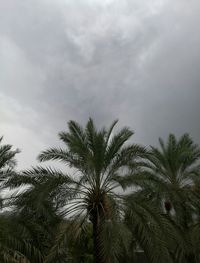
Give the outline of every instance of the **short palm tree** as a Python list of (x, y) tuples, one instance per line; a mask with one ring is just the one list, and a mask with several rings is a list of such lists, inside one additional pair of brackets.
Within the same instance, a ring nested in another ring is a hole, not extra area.
[[(21, 238), (17, 238), (14, 232), (14, 228), (11, 219), (13, 219), (8, 212), (4, 211), (1, 211), (0, 218), (0, 254), (1, 262), (16, 262), (17, 258), (23, 258), (25, 263), (26, 262), (27, 262), (23, 256), (19, 251), (19, 247), (21, 249), (21, 253), (24, 247), (24, 245)], [(19, 154), (19, 149), (13, 150), (12, 151), (12, 146), (8, 144), (2, 144), (3, 138), (2, 136), (0, 139), (0, 188), (1, 190), (5, 189), (5, 184), (10, 177), (14, 177), (17, 175), (15, 171), (14, 170), (16, 163), (15, 157), (18, 152)], [(5, 197), (1, 199), (1, 208), (5, 208)]]
[(20, 222), (17, 217), (10, 212), (5, 212), (0, 215), (0, 262), (3, 263), (40, 263), (42, 262), (42, 257), (40, 251), (34, 245), (32, 242), (32, 238), (30, 234), (29, 229), (27, 229), (25, 225)]
[[(59, 175), (57, 176), (56, 172), (50, 169), (39, 168), (37, 167), (32, 170), (19, 173), (14, 176), (10, 176), (5, 185), (11, 189), (19, 189), (19, 191), (15, 191), (9, 203), (10, 208), (12, 208), (12, 216), (15, 220), (15, 227), (22, 229), (29, 234), (23, 237), (24, 243), (30, 247), (28, 251), (24, 249), (23, 255), (29, 259), (31, 263), (43, 262), (48, 254), (51, 247), (53, 246), (58, 226), (63, 219), (59, 212), (62, 203), (58, 195), (60, 180), (58, 184)], [(68, 262), (66, 260), (67, 250), (60, 247), (58, 255), (59, 260), (53, 262), (61, 263)], [(31, 258), (29, 254), (29, 250), (32, 250)], [(37, 175), (37, 170), (41, 171), (39, 175)], [(33, 171), (34, 169), (34, 177), (33, 175)]]
[(16, 163), (15, 157), (18, 152), (19, 154), (19, 150), (18, 149), (14, 150), (12, 150), (12, 145), (6, 144), (2, 145), (2, 143), (3, 137), (0, 137), (0, 187), (3, 187), (3, 184), (8, 177), (12, 174), (14, 170), (12, 169), (15, 167)]
[(200, 149), (198, 145), (194, 143), (188, 134), (184, 134), (178, 141), (173, 134), (170, 134), (166, 143), (161, 139), (159, 139), (160, 149), (153, 146), (147, 155), (148, 161), (146, 165), (148, 173), (152, 182), (158, 189), (154, 188), (154, 193), (158, 195), (158, 199), (164, 201), (164, 206), (166, 211), (168, 212), (173, 208), (178, 212), (180, 208), (180, 204), (183, 204), (182, 209), (186, 209), (185, 204), (182, 202), (188, 198), (193, 191), (191, 191), (200, 180)]
[(166, 143), (161, 139), (159, 138), (160, 148), (152, 147), (147, 155), (148, 162), (145, 165), (145, 171), (146, 175), (149, 179), (149, 183), (147, 187), (149, 190), (149, 195), (157, 204), (165, 209), (166, 213), (174, 218), (178, 226), (185, 232), (193, 222), (192, 217), (194, 213), (194, 206), (192, 205), (199, 197), (195, 190), (197, 185), (199, 185), (200, 177), (200, 149), (198, 145), (194, 143), (188, 134), (184, 134), (179, 140), (172, 134), (170, 134)]

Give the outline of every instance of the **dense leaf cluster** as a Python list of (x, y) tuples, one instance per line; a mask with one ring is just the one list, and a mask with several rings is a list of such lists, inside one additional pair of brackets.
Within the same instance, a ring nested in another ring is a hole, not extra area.
[(12, 146), (2, 144), (2, 137), (0, 141), (0, 187), (2, 191), (1, 200), (0, 229), (0, 263), (12, 262), (19, 263), (79, 263), (110, 263), (141, 262), (164, 263), (168, 262), (193, 263), (200, 262), (200, 250), (199, 246), (200, 234), (200, 149), (186, 133), (178, 139), (171, 133), (166, 142), (159, 138), (159, 147), (144, 147), (130, 142), (133, 132), (126, 127), (114, 133), (117, 120), (108, 128), (97, 129), (91, 118), (84, 128), (75, 121), (68, 122), (68, 131), (59, 133), (59, 137), (64, 143), (63, 148), (51, 148), (40, 153), (38, 158), (40, 162), (49, 161), (60, 161), (63, 165), (62, 169), (40, 166), (34, 167), (29, 170), (19, 172), (15, 172), (15, 156), (20, 150), (12, 150)]

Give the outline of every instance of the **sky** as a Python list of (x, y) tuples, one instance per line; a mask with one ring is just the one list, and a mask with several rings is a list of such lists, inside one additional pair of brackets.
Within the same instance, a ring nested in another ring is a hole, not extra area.
[(174, 133), (179, 136), (186, 132), (190, 133), (196, 143), (200, 143), (200, 124), (199, 120), (200, 102), (200, 0), (55, 0), (0, 0), (0, 135), (4, 135), (4, 143), (8, 143), (22, 150), (17, 159), (19, 169), (25, 169), (37, 163), (36, 157), (43, 150), (51, 146), (62, 145), (57, 137), (58, 132), (67, 129), (67, 122), (72, 119), (84, 125), (89, 117), (93, 118), (98, 127), (110, 125), (115, 118), (119, 119), (118, 127), (128, 126), (135, 131), (132, 141), (146, 145), (157, 145), (158, 137), (166, 138), (169, 133)]

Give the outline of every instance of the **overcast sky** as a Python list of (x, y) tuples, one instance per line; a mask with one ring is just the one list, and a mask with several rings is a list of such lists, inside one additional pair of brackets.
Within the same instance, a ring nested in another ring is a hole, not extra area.
[(0, 0), (0, 134), (5, 136), (4, 142), (12, 144), (23, 151), (18, 157), (18, 168), (27, 168), (36, 163), (36, 157), (40, 151), (58, 143), (57, 132), (66, 129), (68, 120), (72, 119), (85, 124), (90, 115), (98, 125), (109, 125), (114, 119), (119, 118), (119, 127), (126, 125), (131, 127), (136, 132), (132, 140), (147, 145), (156, 144), (159, 136), (164, 138), (171, 132), (180, 135), (188, 131), (196, 142), (200, 142), (200, 124), (199, 120), (200, 100), (200, 0), (194, 0), (55, 0)]

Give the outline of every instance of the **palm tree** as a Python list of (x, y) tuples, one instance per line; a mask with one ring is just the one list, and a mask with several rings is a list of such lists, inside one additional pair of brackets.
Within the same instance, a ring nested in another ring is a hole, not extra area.
[[(26, 263), (25, 257), (19, 251), (19, 247), (22, 252), (25, 247), (25, 244), (23, 244), (21, 232), (17, 239), (16, 232), (16, 228), (14, 231), (13, 223), (13, 219), (7, 211), (3, 210), (0, 215), (0, 254), (1, 262), (16, 262), (17, 259), (23, 259)], [(5, 189), (5, 184), (10, 177), (14, 177), (17, 175), (14, 169), (16, 164), (15, 156), (20, 151), (17, 149), (12, 151), (12, 146), (8, 144), (2, 144), (3, 138), (4, 137), (0, 137), (0, 189), (3, 190)], [(1, 209), (7, 207), (5, 203), (8, 199), (1, 197)], [(20, 232), (19, 227), (18, 230)]]
[[(39, 161), (45, 161), (56, 160), (60, 161), (72, 169), (73, 176), (65, 173), (54, 171), (51, 175), (55, 174), (57, 191), (63, 207), (62, 212), (68, 220), (68, 224), (61, 225), (61, 230), (49, 258), (52, 260), (53, 255), (66, 234), (70, 237), (70, 231), (75, 238), (80, 233), (80, 229), (84, 229), (85, 225), (91, 222), (93, 230), (93, 236), (94, 258), (96, 263), (115, 262), (118, 260), (118, 254), (130, 239), (130, 234), (126, 226), (123, 222), (124, 215), (129, 211), (129, 218), (135, 219), (135, 224), (134, 226), (138, 233), (137, 237), (141, 244), (150, 251), (152, 247), (150, 244), (153, 239), (161, 240), (153, 230), (156, 226), (161, 234), (164, 228), (162, 224), (168, 224), (164, 219), (159, 222), (159, 210), (155, 215), (145, 201), (141, 202), (136, 198), (124, 190), (134, 182), (134, 171), (138, 171), (141, 162), (141, 158), (145, 152), (144, 148), (138, 145), (134, 144), (127, 145), (127, 142), (133, 134), (131, 130), (125, 127), (114, 135), (113, 130), (117, 122), (113, 122), (109, 129), (104, 128), (97, 131), (92, 119), (89, 120), (84, 128), (73, 120), (68, 123), (69, 132), (60, 132), (59, 137), (65, 144), (65, 148), (51, 148), (42, 152), (39, 156)], [(169, 255), (164, 243), (164, 241), (154, 248), (150, 262), (170, 262)], [(39, 178), (45, 174), (43, 168), (39, 167), (28, 172), (30, 176)]]
[[(159, 138), (160, 148), (152, 147), (147, 156), (148, 161), (145, 165), (145, 174), (149, 179), (148, 186), (145, 187), (149, 189), (149, 198), (155, 201), (158, 205), (164, 208), (167, 214), (174, 218), (178, 226), (188, 235), (188, 230), (193, 221), (194, 208), (193, 203), (199, 197), (195, 191), (195, 185), (199, 184), (200, 176), (200, 149), (198, 145), (194, 143), (188, 134), (184, 134), (179, 140), (172, 134), (170, 134), (166, 143), (161, 139)], [(190, 258), (189, 262), (193, 262)]]
[[(94, 255), (96, 262), (106, 262), (106, 247), (103, 242), (105, 231), (109, 231), (116, 225), (120, 218), (120, 213), (121, 197), (114, 190), (120, 187), (119, 173), (123, 173), (130, 161), (139, 156), (143, 151), (142, 147), (135, 145), (125, 146), (125, 142), (132, 136), (133, 132), (129, 128), (124, 128), (115, 135), (112, 134), (113, 129), (117, 122), (115, 121), (108, 130), (104, 129), (97, 131), (91, 118), (84, 129), (77, 122), (71, 121), (68, 123), (69, 132), (62, 132), (59, 134), (60, 138), (67, 146), (65, 150), (52, 148), (41, 153), (39, 157), (39, 161), (58, 160), (63, 162), (74, 169), (73, 172), (77, 175), (73, 178), (68, 176), (67, 182), (69, 195), (67, 204), (66, 215), (73, 215), (73, 220), (74, 224), (79, 221), (81, 225), (86, 222), (86, 218), (90, 220), (93, 226)], [(108, 230), (105, 226), (111, 226)]]
[[(0, 262), (4, 263), (19, 262), (30, 263), (30, 259), (36, 260), (32, 262), (41, 262), (41, 257), (40, 253), (34, 245), (30, 241), (31, 237), (29, 231), (23, 223), (19, 221), (15, 213), (10, 209), (13, 202), (15, 200), (13, 196), (6, 197), (6, 193), (9, 194), (8, 188), (10, 179), (15, 180), (19, 178), (19, 174), (15, 170), (16, 162), (15, 158), (16, 154), (20, 152), (19, 149), (12, 150), (12, 146), (8, 144), (0, 145), (0, 189), (5, 190), (1, 202), (3, 210), (1, 211), (0, 218)], [(3, 137), (0, 137), (0, 144), (2, 143)], [(7, 207), (9, 210), (7, 211)]]
[[(24, 230), (24, 232), (29, 234), (23, 237), (24, 243), (29, 246), (29, 250), (24, 250), (23, 255), (30, 260), (31, 263), (44, 262), (46, 257), (49, 253), (50, 248), (53, 246), (57, 229), (63, 219), (59, 211), (60, 207), (62, 205), (58, 196), (59, 187), (57, 175), (53, 170), (49, 169), (40, 168), (33, 169), (35, 172), (40, 169), (40, 175), (38, 176), (27, 170), (9, 178), (6, 183), (6, 187), (13, 189), (21, 189), (21, 190), (16, 192), (13, 196), (9, 204), (12, 209), (12, 217), (15, 221), (15, 226)], [(57, 263), (66, 262), (67, 249), (66, 251), (66, 245), (64, 250), (60, 247), (58, 255), (55, 255), (59, 258), (53, 262)], [(32, 250), (31, 257), (29, 252), (30, 248)], [(24, 191), (21, 188), (23, 185)]]
[(165, 211), (169, 213), (172, 209), (172, 206), (176, 210), (177, 214), (180, 209), (186, 209), (185, 203), (194, 191), (191, 191), (199, 181), (200, 177), (200, 149), (198, 145), (194, 143), (188, 134), (184, 134), (178, 141), (173, 134), (169, 134), (168, 140), (166, 144), (164, 142), (160, 137), (159, 141), (160, 145), (160, 149), (152, 146), (150, 151), (147, 155), (148, 163), (145, 165), (147, 169), (147, 173), (155, 186), (160, 188), (154, 189), (154, 193), (158, 194), (158, 199), (164, 202)]
[(13, 150), (11, 145), (7, 144), (2, 145), (2, 143), (3, 137), (0, 137), (0, 189), (4, 188), (3, 187), (3, 184), (8, 177), (12, 174), (14, 173), (13, 167), (14, 168), (16, 164), (15, 156), (18, 152), (19, 154), (19, 149)]
[(31, 241), (31, 237), (29, 231), (25, 226), (25, 225), (20, 222), (16, 216), (11, 213), (2, 213), (0, 216), (0, 262), (3, 263), (22, 263), (20, 262), (27, 263), (42, 263), (42, 257), (40, 251), (34, 245)]

